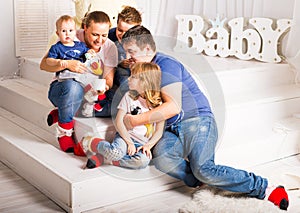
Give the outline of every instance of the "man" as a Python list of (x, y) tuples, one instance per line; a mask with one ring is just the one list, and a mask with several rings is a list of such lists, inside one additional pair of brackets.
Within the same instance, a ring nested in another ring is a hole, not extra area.
[(275, 187), (268, 183), (267, 179), (248, 172), (221, 165), (215, 165), (214, 159), (215, 149), (218, 138), (218, 132), (214, 117), (207, 99), (185, 67), (177, 60), (167, 55), (157, 52), (154, 40), (149, 30), (142, 26), (137, 26), (130, 29), (123, 35), (122, 44), (127, 54), (127, 57), (133, 62), (154, 62), (160, 66), (162, 73), (161, 91), (162, 93), (163, 104), (145, 113), (138, 115), (125, 115), (124, 122), (127, 128), (130, 129), (138, 125), (166, 120), (166, 130), (162, 138), (155, 147), (153, 153), (154, 157), (153, 161), (157, 169), (183, 181), (187, 186), (196, 187), (205, 184), (225, 190), (242, 193), (260, 199), (267, 199), (275, 204), (281, 209), (287, 209), (288, 205), (288, 196), (283, 186)]

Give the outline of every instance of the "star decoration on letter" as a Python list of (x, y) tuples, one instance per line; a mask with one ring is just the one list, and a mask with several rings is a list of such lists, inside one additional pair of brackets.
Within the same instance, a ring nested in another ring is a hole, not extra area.
[(220, 20), (220, 18), (219, 14), (218, 14), (215, 20), (216, 21), (209, 19), (209, 20), (212, 26), (212, 28), (223, 28), (224, 26), (224, 24), (226, 20), (226, 18), (225, 18), (222, 20)]

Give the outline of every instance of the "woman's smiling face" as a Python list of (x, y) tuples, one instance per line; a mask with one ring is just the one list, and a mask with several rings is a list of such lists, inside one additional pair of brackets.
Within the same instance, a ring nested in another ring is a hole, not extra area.
[(104, 44), (108, 37), (109, 27), (110, 29), (110, 24), (108, 23), (95, 23), (92, 21), (89, 26), (90, 27), (84, 27), (85, 33), (85, 41), (88, 47), (96, 51), (97, 52), (99, 52), (102, 45)]

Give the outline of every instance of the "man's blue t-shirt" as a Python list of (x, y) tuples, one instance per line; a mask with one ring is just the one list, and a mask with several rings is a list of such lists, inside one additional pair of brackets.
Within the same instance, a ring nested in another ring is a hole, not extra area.
[(208, 100), (199, 88), (196, 82), (191, 75), (181, 63), (176, 59), (161, 53), (157, 53), (151, 62), (153, 62), (160, 66), (162, 73), (162, 78), (161, 87), (167, 86), (167, 85), (178, 82), (182, 82), (182, 110), (180, 114), (173, 117), (167, 120), (167, 127), (182, 120), (193, 117), (202, 116), (213, 116)]

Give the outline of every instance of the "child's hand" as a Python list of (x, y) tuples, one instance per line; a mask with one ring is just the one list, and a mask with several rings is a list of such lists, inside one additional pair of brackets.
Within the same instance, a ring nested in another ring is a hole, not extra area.
[(93, 49), (89, 49), (87, 52), (93, 56), (97, 55), (96, 54), (96, 53)]
[(65, 60), (60, 60), (59, 62), (61, 67), (66, 68), (68, 67), (68, 62)]
[(135, 143), (128, 143), (128, 146), (127, 151), (129, 156), (130, 154), (130, 156), (135, 154), (136, 152), (136, 148), (134, 144)]
[(134, 63), (135, 63), (133, 59), (125, 59), (120, 62), (120, 66), (122, 66), (124, 68), (129, 68), (131, 64), (132, 65)]
[(97, 90), (97, 95), (104, 95), (105, 93), (105, 91)]
[(139, 152), (141, 149), (142, 151), (143, 152), (141, 153), (146, 154), (146, 156), (150, 159), (152, 159), (151, 147), (146, 144), (137, 148), (137, 152)]
[(109, 86), (107, 85), (105, 85), (105, 89), (103, 90), (97, 90), (97, 94), (100, 95), (106, 94), (105, 93), (108, 89), (109, 91)]

